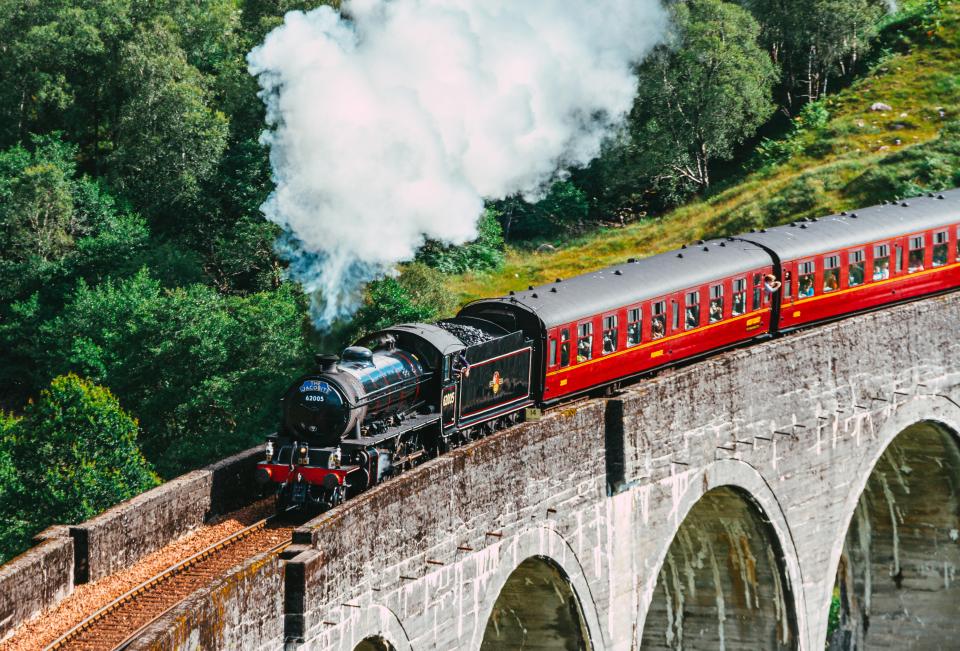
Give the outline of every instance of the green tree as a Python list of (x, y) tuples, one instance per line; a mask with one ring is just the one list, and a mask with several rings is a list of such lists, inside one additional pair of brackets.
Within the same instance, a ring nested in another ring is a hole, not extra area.
[(569, 180), (555, 182), (543, 198), (533, 203), (529, 202), (518, 196), (494, 204), (493, 210), (501, 223), (506, 237), (515, 240), (553, 239), (581, 230), (588, 215), (589, 205), (586, 195), (582, 189)]
[(72, 159), (76, 149), (54, 137), (35, 137), (32, 152), (21, 145), (0, 153), (0, 259), (19, 262), (35, 257), (47, 261), (61, 257), (72, 245), (75, 237), (85, 231), (84, 215), (75, 212), (73, 198), (75, 169)]
[(504, 260), (504, 247), (503, 230), (497, 218), (497, 213), (488, 208), (481, 217), (477, 225), (478, 237), (471, 242), (458, 246), (451, 246), (432, 241), (428, 242), (418, 253), (416, 259), (444, 273), (463, 273), (467, 271), (483, 271), (500, 269)]
[(18, 472), (19, 485), (14, 488), (31, 522), (39, 529), (54, 522), (78, 522), (91, 517), (115, 504), (156, 485), (159, 481), (137, 446), (138, 425), (136, 421), (122, 410), (117, 400), (108, 390), (71, 374), (55, 378), (36, 401), (26, 407), (23, 418), (13, 426), (10, 456)]
[(815, 101), (827, 93), (831, 78), (850, 76), (878, 30), (878, 20), (889, 4), (881, 0), (776, 0), (736, 0), (739, 4), (748, 9), (762, 26), (760, 38), (775, 64), (783, 70), (781, 90), (784, 103), (788, 108), (809, 101)]
[(152, 215), (165, 215), (172, 225), (180, 223), (173, 218), (178, 209), (191, 206), (199, 196), (203, 182), (211, 177), (227, 144), (229, 119), (209, 105), (210, 97), (202, 76), (187, 60), (174, 35), (160, 24), (155, 24), (125, 45), (119, 73), (124, 82), (127, 98), (120, 110), (116, 127), (116, 149), (111, 156), (113, 183), (134, 200), (141, 209)]
[(51, 315), (35, 297), (13, 304), (8, 322), (0, 325), (0, 340), (19, 360), (17, 377), (0, 376), (17, 391), (33, 396), (49, 377), (75, 372), (112, 389), (125, 404), (132, 405), (142, 425), (141, 448), (162, 475), (169, 477), (253, 444), (276, 423), (276, 398), (307, 357), (304, 340), (305, 308), (302, 292), (292, 285), (244, 297), (226, 296), (203, 284), (168, 290), (145, 270), (125, 279), (108, 279), (93, 287), (80, 280), (61, 309)]
[(631, 121), (631, 145), (635, 150), (638, 167), (664, 189), (676, 191), (706, 189), (710, 184), (710, 161), (732, 157), (734, 147), (752, 135), (774, 112), (771, 95), (776, 73), (769, 57), (758, 44), (759, 25), (744, 9), (719, 0), (692, 0), (671, 7), (676, 31), (676, 41), (659, 48), (640, 66), (638, 93)]

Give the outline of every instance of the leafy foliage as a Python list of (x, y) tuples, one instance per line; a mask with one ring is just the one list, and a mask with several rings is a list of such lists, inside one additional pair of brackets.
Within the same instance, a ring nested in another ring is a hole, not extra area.
[(22, 359), (34, 360), (31, 366), (22, 368), (28, 388), (35, 391), (49, 376), (74, 371), (112, 388), (124, 403), (136, 405), (143, 429), (142, 448), (165, 477), (255, 443), (270, 426), (275, 415), (273, 399), (306, 356), (301, 328), (304, 321), (302, 299), (295, 289), (286, 285), (276, 292), (240, 297), (225, 296), (204, 285), (193, 285), (184, 289), (166, 290), (144, 270), (123, 281), (108, 280), (93, 288), (81, 280), (57, 316), (45, 317), (36, 298), (15, 304), (10, 323), (0, 327), (0, 339)]
[(710, 160), (732, 156), (735, 146), (754, 133), (774, 112), (770, 91), (778, 75), (769, 58), (758, 45), (759, 26), (746, 11), (720, 0), (693, 0), (672, 6), (678, 33), (677, 42), (659, 49), (640, 66), (638, 94), (631, 122), (631, 142), (644, 174), (673, 193), (706, 188), (710, 182)]
[(446, 287), (442, 275), (420, 262), (405, 266), (397, 278), (388, 277), (370, 284), (364, 304), (354, 317), (348, 340), (354, 341), (365, 335), (398, 323), (429, 321), (448, 314), (456, 305), (455, 298)]
[(0, 426), (0, 512), (12, 518), (15, 524), (0, 540), (0, 554), (10, 554), (22, 547), (26, 537), (55, 522), (75, 523), (86, 519), (119, 502), (134, 496), (158, 483), (158, 479), (137, 447), (138, 423), (122, 410), (117, 400), (109, 391), (75, 375), (70, 374), (55, 378), (47, 389), (40, 392), (38, 400), (28, 405), (22, 419), (3, 418)]
[(461, 273), (472, 270), (477, 271), (496, 270), (502, 265), (504, 248), (503, 230), (494, 211), (488, 208), (477, 224), (478, 236), (474, 241), (461, 246), (448, 246), (432, 241), (427, 243), (416, 256), (418, 260), (444, 273)]

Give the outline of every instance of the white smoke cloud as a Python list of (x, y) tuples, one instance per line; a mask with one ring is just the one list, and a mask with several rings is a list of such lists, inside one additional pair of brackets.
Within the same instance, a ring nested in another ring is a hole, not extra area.
[(520, 193), (533, 198), (564, 169), (584, 165), (598, 154), (603, 137), (624, 119), (632, 104), (636, 82), (631, 68), (663, 37), (668, 22), (658, 0), (349, 0), (343, 3), (344, 17), (328, 7), (290, 14), (248, 57), (250, 73), (258, 77), (270, 127), (261, 138), (269, 145), (276, 189), (262, 208), (267, 218), (283, 227), (286, 234), (279, 245), (293, 275), (314, 298), (313, 315), (320, 328), (356, 309), (365, 282), (392, 270), (399, 261), (411, 259), (426, 237), (456, 244), (474, 239), (483, 201)]

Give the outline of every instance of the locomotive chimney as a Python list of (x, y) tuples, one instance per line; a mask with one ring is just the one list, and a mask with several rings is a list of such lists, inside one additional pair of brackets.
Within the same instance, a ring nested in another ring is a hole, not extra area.
[(335, 370), (339, 359), (336, 355), (326, 354), (317, 354), (315, 357), (315, 362), (318, 369), (322, 372), (331, 372)]

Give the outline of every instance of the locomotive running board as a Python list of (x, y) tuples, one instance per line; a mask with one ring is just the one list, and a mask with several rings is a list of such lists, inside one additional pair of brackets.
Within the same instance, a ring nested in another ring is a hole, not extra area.
[(375, 446), (417, 430), (439, 422), (440, 418), (440, 414), (429, 414), (421, 415), (417, 414), (406, 418), (399, 426), (389, 427), (385, 432), (371, 436), (363, 436), (355, 438), (344, 438), (341, 442), (341, 447), (360, 446)]

